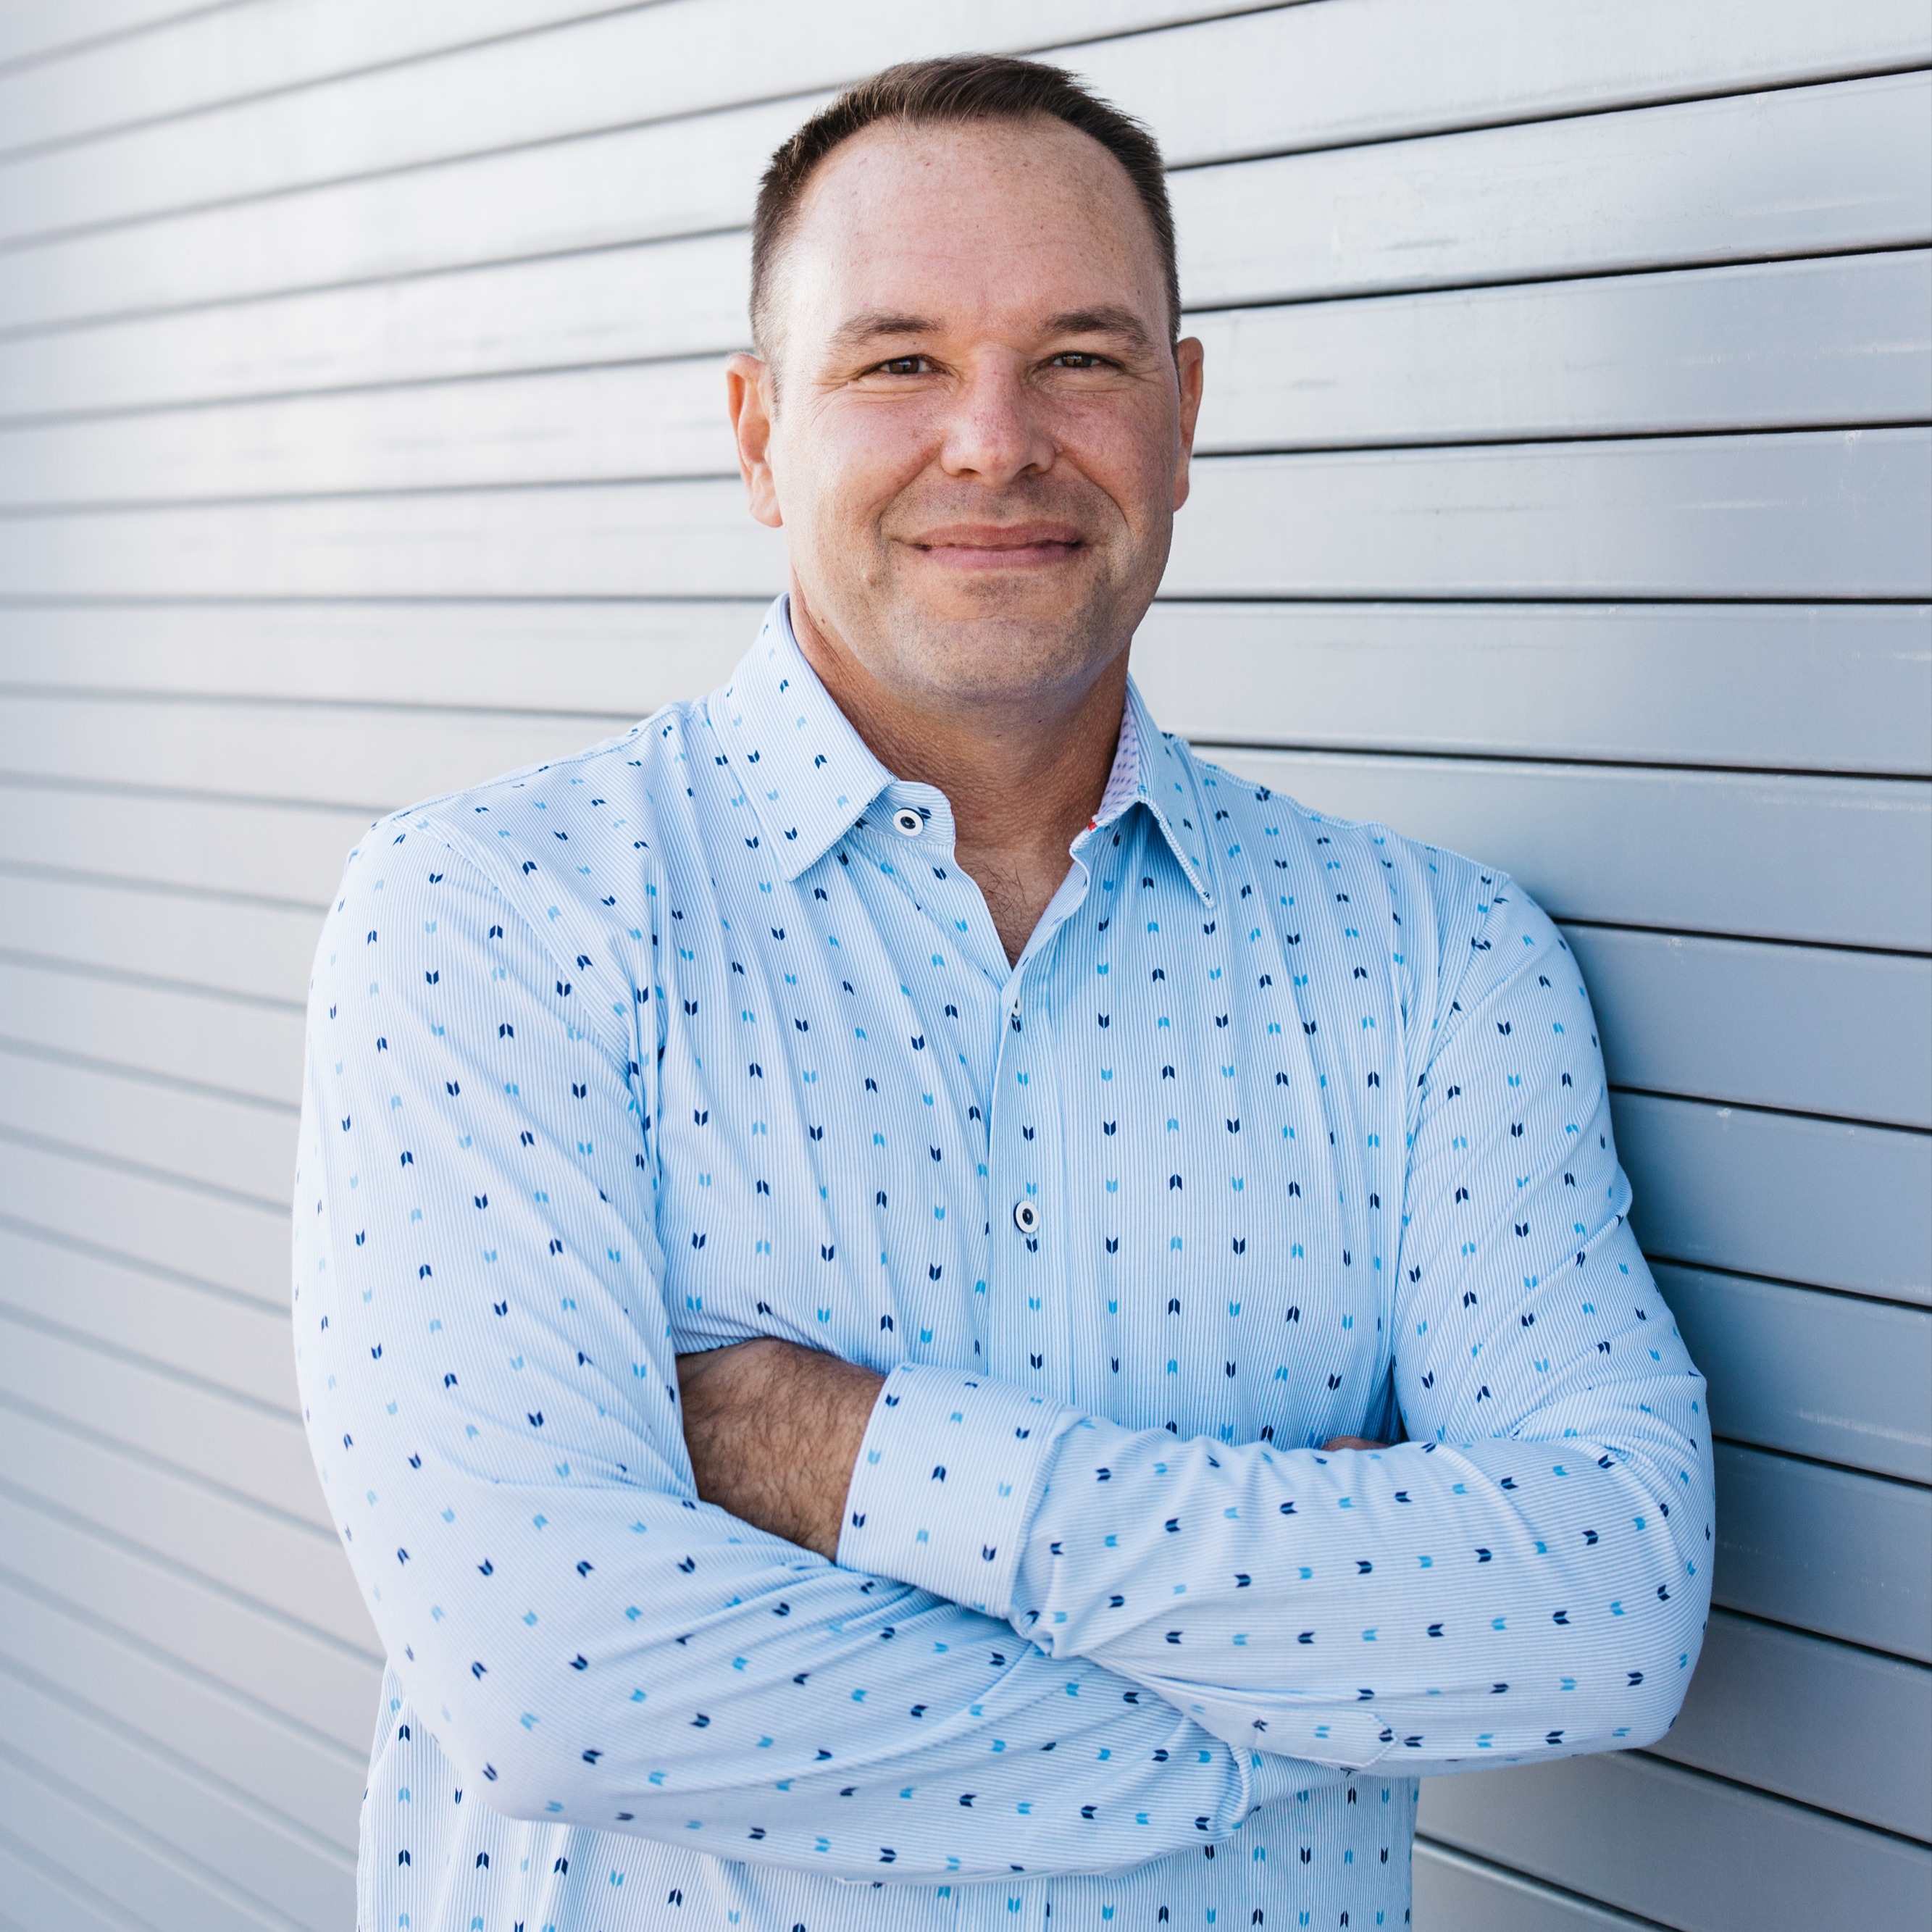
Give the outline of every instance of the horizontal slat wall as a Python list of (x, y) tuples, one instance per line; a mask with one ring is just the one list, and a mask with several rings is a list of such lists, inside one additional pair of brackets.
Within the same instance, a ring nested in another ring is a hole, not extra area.
[[(1920, 599), (1932, 596), (1932, 433), (1917, 428), (1204, 459), (1193, 472), (1194, 519), (1180, 525), (1166, 581), (1177, 596), (1240, 597), (1736, 598)], [(452, 596), (646, 596), (660, 583), (669, 595), (753, 596), (783, 584), (782, 544), (777, 532), (745, 520), (736, 476), (308, 494), (11, 510), (0, 517), (0, 570), (22, 597), (76, 597)]]
[[(157, 49), (92, 50), (92, 71), (58, 100), (29, 84), (0, 96), (21, 131), (8, 146), (48, 144), (5, 197), (9, 235), (110, 220), (637, 124), (830, 86), (908, 50), (1048, 44), (1037, 12), (1016, 5), (932, 5), (913, 30), (896, 8), (860, 3), (817, 15), (767, 0), (614, 9), (564, 34), (502, 40), (516, 13), (453, 0), (420, 0), (404, 22), (374, 0), (286, 0), (272, 14), (212, 28), (168, 0), (90, 0), (91, 14), (190, 16)], [(1158, 123), (1171, 158), (1182, 164), (1726, 92), (1916, 64), (1923, 59), (1924, 26), (1907, 0), (1839, 16), (1789, 4), (1688, 17), (1664, 0), (1582, 0), (1558, 22), (1491, 4), (1449, 16), (1418, 0), (1367, 20), (1346, 14), (1285, 21), (1270, 7), (1096, 4), (1059, 6), (1048, 22), (1095, 81)], [(380, 67), (442, 50), (437, 89)], [(333, 14), (355, 52), (334, 61), (315, 30)], [(1198, 28), (1107, 40), (1100, 35), (1192, 16)], [(111, 189), (79, 157), (112, 142)], [(54, 14), (49, 0), (27, 0), (34, 14)]]
[(1434, 1781), (1426, 1786), (1424, 1806), (1431, 1837), (1671, 1927), (1710, 1927), (1715, 1932), (1762, 1932), (1766, 1927), (1922, 1926), (1932, 1900), (1932, 1851), (1913, 1840), (1860, 1829), (1828, 1814), (1633, 1753)]
[(286, 1190), (308, 952), (346, 848), (381, 810), (585, 743), (726, 674), (783, 570), (780, 544), (746, 519), (718, 409), (722, 356), (743, 344), (746, 211), (764, 154), (830, 88), (892, 58), (960, 46), (1053, 47), (1157, 128), (1174, 166), (1186, 299), (1210, 370), (1194, 495), (1136, 664), (1157, 715), (1255, 779), (1505, 866), (1556, 914), (1597, 1001), (1620, 1139), (1663, 1300), (1710, 1376), (1722, 1506), (1713, 1624), (1684, 1716), (1652, 1754), (1431, 1784), (1416, 1880), (1422, 1932), (1910, 1924), (1932, 1910), (1932, 28), (1921, 4), (1492, 0), (1064, 0), (1054, 8), (682, 0), (604, 9), (544, 0), (18, 1), (0, 10), (0, 1925), (164, 1928), (344, 1924), (375, 1646), (302, 1460), (286, 1346)]
[[(1196, 445), (1204, 452), (1414, 445), (1784, 425), (1892, 425), (1922, 413), (1932, 380), (1932, 254), (1909, 250), (1875, 255), (1201, 314), (1192, 324), (1224, 379), (1209, 391)], [(43, 387), (0, 425), (0, 468), (10, 502), (70, 504), (345, 492), (714, 473), (736, 463), (722, 410), (722, 358), (691, 355), (513, 375), (490, 374), (396, 392), (392, 385), (308, 386), (293, 394), (175, 399), (152, 369), (146, 404), (61, 396)], [(734, 298), (741, 265), (713, 251)]]

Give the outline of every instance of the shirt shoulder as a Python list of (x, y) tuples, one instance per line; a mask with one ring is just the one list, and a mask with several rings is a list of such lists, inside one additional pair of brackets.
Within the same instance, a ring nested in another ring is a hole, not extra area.
[(655, 914), (667, 860), (703, 862), (696, 844), (703, 814), (701, 794), (719, 784), (702, 700), (673, 704), (618, 735), (579, 752), (421, 801), (375, 823), (350, 853), (332, 915), (356, 916), (410, 895), (411, 884), (453, 857), (475, 890), (500, 897), (553, 956), (560, 969), (599, 985), (618, 1011), (652, 982)]
[(1499, 908), (1512, 908), (1514, 922), (1549, 925), (1532, 901), (1503, 869), (1398, 831), (1381, 820), (1348, 819), (1322, 812), (1279, 790), (1204, 760), (1182, 740), (1167, 740), (1186, 760), (1199, 789), (1204, 820), (1212, 829), (1209, 862), (1218, 898), (1238, 895), (1246, 872), (1292, 872), (1300, 883), (1295, 911), (1349, 935), (1375, 933), (1384, 941), (1406, 1010), (1423, 1022), (1423, 1037), (1433, 1033), (1452, 1011), (1473, 965), (1492, 951)]

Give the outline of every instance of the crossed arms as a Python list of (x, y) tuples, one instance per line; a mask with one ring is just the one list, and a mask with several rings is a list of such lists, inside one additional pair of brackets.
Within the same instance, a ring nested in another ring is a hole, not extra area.
[[(896, 1369), (883, 1402), (869, 1372), (758, 1344), (678, 1371), (660, 1298), (651, 1196), (633, 1178), (640, 1112), (630, 1042), (568, 1025), (549, 994), (558, 962), (460, 850), (446, 846), (383, 882), (384, 991), (364, 994), (374, 885), (352, 874), (324, 943), (314, 999), (297, 1224), (297, 1342), (312, 1442), (358, 1577), (409, 1696), (494, 1807), (865, 1880), (1112, 1870), (1232, 1831), (1256, 1803), (1374, 1762), (1402, 1772), (1642, 1742), (1669, 1722), (1695, 1656), (1708, 1588), (1708, 1452), (1696, 1377), (1628, 1232), (1602, 1091), (1527, 1099), (1578, 1111), (1575, 1163), (1514, 1191), (1464, 1256), (1445, 1228), (1411, 1227), (1396, 1307), (1397, 1392), (1413, 1442), (1366, 1454), (1176, 1442), (1048, 1405), (1016, 1450), (1013, 1390), (928, 1368)], [(973, 1474), (914, 1544), (892, 1478), (949, 1430)], [(1438, 1042), (1436, 1092), (1482, 1077), (1489, 1006), (1522, 991), (1508, 974), (1465, 993), (1468, 1023)], [(1513, 1279), (1506, 1216), (1569, 1224), (1559, 1296)], [(1425, 1101), (1414, 1126), (1411, 1172), (1453, 1159), (1454, 1119)], [(1486, 1307), (1474, 1355), (1445, 1315), (1475, 1278)], [(1526, 910), (1531, 954), (1561, 950), (1546, 921)], [(982, 1566), (985, 1524), (998, 1516), (1004, 1561)], [(1141, 1533), (1101, 1534), (1092, 1509), (1103, 1480), (1108, 1521)], [(475, 1197), (496, 1204), (481, 1260)]]
[[(677, 1358), (684, 1432), (699, 1496), (729, 1514), (832, 1560), (837, 1557), (846, 1497), (867, 1426), (886, 1378), (869, 1370), (777, 1338), (760, 1338), (746, 1343)], [(1386, 1446), (1360, 1437), (1340, 1436), (1324, 1445), (1328, 1450), (1377, 1449)]]

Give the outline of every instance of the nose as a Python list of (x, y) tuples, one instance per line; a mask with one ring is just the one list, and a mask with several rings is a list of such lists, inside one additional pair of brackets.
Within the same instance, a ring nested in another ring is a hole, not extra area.
[(976, 362), (967, 380), (955, 392), (940, 457), (947, 475), (1000, 487), (1028, 474), (1043, 474), (1054, 463), (1057, 447), (1045, 422), (1042, 403), (1028, 386), (1017, 358), (998, 355)]

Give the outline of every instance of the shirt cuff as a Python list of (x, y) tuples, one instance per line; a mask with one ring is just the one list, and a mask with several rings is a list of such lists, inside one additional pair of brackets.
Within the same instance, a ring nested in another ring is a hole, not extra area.
[(970, 1609), (1004, 1618), (1011, 1616), (1014, 1583), (1029, 1524), (1038, 1506), (1052, 1454), (1062, 1436), (1082, 1419), (1078, 1409), (982, 1375), (926, 1365), (902, 1364), (891, 1371), (877, 1397), (851, 1480), (836, 1561), (840, 1566), (923, 1588)]

